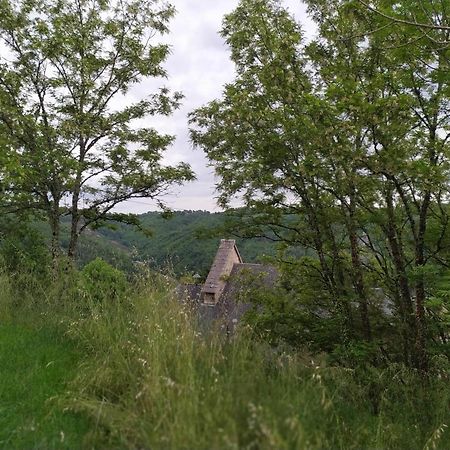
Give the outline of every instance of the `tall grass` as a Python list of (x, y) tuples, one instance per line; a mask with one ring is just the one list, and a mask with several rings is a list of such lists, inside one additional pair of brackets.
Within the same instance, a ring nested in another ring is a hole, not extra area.
[(84, 287), (79, 275), (75, 273), (49, 287), (44, 295), (37, 289), (30, 297), (37, 312), (36, 299), (40, 298), (41, 310), (39, 315), (41, 322), (59, 326), (84, 355), (75, 377), (69, 381), (65, 394), (59, 397), (59, 406), (89, 417), (91, 426), (83, 445), (98, 448), (203, 449), (273, 449), (450, 448), (449, 417), (450, 389), (443, 370), (424, 387), (416, 375), (399, 366), (392, 366), (384, 369), (328, 367), (324, 355), (314, 356), (288, 349), (274, 349), (254, 339), (251, 330), (243, 325), (236, 335), (227, 337), (219, 329), (201, 332), (194, 312), (177, 301), (173, 284), (167, 276), (144, 273), (115, 301), (98, 301), (99, 295), (92, 296)]

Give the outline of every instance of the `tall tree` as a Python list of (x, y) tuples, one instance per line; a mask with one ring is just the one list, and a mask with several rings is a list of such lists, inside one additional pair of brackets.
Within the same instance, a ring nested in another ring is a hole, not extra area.
[[(359, 324), (363, 338), (370, 341), (373, 335), (371, 316), (373, 286), (382, 286), (385, 294), (394, 304), (404, 351), (404, 361), (426, 371), (427, 363), (427, 338), (434, 339), (427, 331), (426, 306), (433, 287), (429, 274), (447, 265), (443, 258), (448, 231), (449, 165), (448, 129), (448, 48), (435, 45), (446, 40), (446, 29), (433, 29), (433, 39), (422, 41), (422, 31), (415, 26), (405, 34), (399, 25), (368, 9), (359, 0), (309, 1), (309, 10), (319, 29), (318, 37), (308, 45), (302, 43), (298, 25), (275, 0), (242, 0), (235, 12), (226, 18), (223, 33), (231, 47), (237, 70), (236, 81), (225, 88), (223, 98), (194, 112), (192, 136), (194, 142), (204, 149), (221, 177), (219, 188), (224, 204), (233, 196), (239, 196), (258, 213), (256, 232), (265, 229), (288, 244), (299, 242), (312, 248), (320, 263), (321, 276), (345, 321), (344, 332), (354, 323), (354, 304), (358, 304)], [(302, 219), (286, 221), (286, 214), (297, 214)], [(404, 6), (414, 9), (413, 2)]]
[[(47, 0), (19, 1), (1, 0), (0, 37), (6, 49), (0, 68), (0, 120), (10, 146), (8, 162), (18, 169), (12, 172), (4, 164), (2, 177), (8, 194), (8, 209), (32, 208), (45, 214), (52, 230), (52, 250), (56, 258), (59, 248), (59, 231), (61, 215), (69, 215), (71, 222), (68, 256), (74, 258), (80, 233), (89, 226), (96, 226), (109, 219), (113, 219), (136, 223), (136, 217), (114, 214), (114, 206), (131, 198), (154, 198), (163, 206), (162, 195), (173, 185), (192, 180), (194, 176), (188, 165), (167, 166), (162, 163), (163, 153), (173, 141), (173, 136), (162, 134), (147, 125), (148, 119), (156, 115), (168, 116), (179, 105), (182, 95), (176, 91), (173, 95), (164, 87), (155, 92), (142, 95), (129, 91), (148, 78), (163, 79), (167, 74), (162, 65), (169, 54), (169, 46), (158, 43), (158, 37), (168, 32), (168, 22), (174, 13), (173, 7), (156, 0)], [(142, 98), (135, 102), (134, 95)]]
[[(277, 1), (244, 0), (232, 15), (226, 18), (222, 32), (232, 50), (232, 58), (236, 66), (237, 78), (234, 83), (226, 86), (223, 99), (196, 111), (192, 117), (192, 140), (206, 151), (221, 178), (219, 189), (222, 194), (220, 200), (224, 206), (236, 195), (242, 195), (248, 207), (266, 215), (265, 224), (279, 239), (314, 249), (320, 262), (323, 281), (329, 291), (335, 313), (340, 319), (343, 339), (348, 339), (353, 332), (353, 319), (350, 304), (353, 296), (349, 289), (340, 237), (334, 228), (335, 202), (333, 195), (321, 189), (321, 164), (322, 156), (318, 150), (330, 136), (327, 130), (330, 118), (327, 102), (314, 94), (314, 87), (308, 71), (306, 56), (301, 48), (302, 34), (300, 28)], [(284, 223), (278, 209), (287, 214), (304, 215), (306, 223)]]

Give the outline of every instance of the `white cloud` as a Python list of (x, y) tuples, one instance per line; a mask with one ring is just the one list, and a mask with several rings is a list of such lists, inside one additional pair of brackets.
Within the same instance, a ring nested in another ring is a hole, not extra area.
[[(234, 70), (227, 46), (219, 34), (224, 15), (232, 11), (238, 4), (238, 0), (172, 0), (178, 12), (171, 25), (171, 32), (165, 39), (171, 46), (172, 52), (166, 64), (169, 80), (150, 80), (134, 88), (129, 94), (137, 99), (148, 93), (153, 92), (157, 86), (163, 84), (174, 90), (182, 91), (185, 96), (182, 107), (169, 118), (156, 118), (146, 125), (152, 126), (162, 132), (176, 135), (177, 139), (166, 155), (165, 162), (172, 164), (181, 161), (185, 161), (191, 164), (197, 176), (197, 181), (175, 189), (173, 194), (166, 197), (167, 203), (174, 209), (196, 209), (218, 210), (215, 201), (214, 174), (201, 150), (193, 149), (188, 137), (188, 126), (187, 115), (196, 108), (221, 95), (224, 84), (233, 80)], [(311, 35), (314, 28), (310, 20), (306, 17), (305, 6), (298, 0), (284, 0), (283, 2), (302, 25), (307, 34)], [(137, 200), (132, 202), (126, 202), (119, 207), (120, 211), (143, 212), (156, 208), (154, 204), (147, 200)]]

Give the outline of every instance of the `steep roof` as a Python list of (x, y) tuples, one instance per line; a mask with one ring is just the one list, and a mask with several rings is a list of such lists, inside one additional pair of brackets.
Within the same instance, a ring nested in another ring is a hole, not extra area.
[(178, 298), (180, 298), (183, 302), (187, 302), (192, 303), (190, 302), (198, 303), (200, 300), (202, 286), (195, 284), (179, 284), (176, 289)]
[(234, 265), (222, 295), (223, 299), (230, 301), (236, 302), (240, 299), (238, 297), (243, 295), (245, 291), (261, 286), (270, 287), (274, 286), (278, 278), (279, 274), (276, 268), (270, 265), (243, 263)]
[(231, 274), (234, 264), (238, 263), (242, 263), (242, 259), (236, 246), (235, 240), (228, 240), (222, 239), (218, 250), (212, 265), (205, 283), (202, 289), (202, 299), (205, 303), (212, 304), (216, 304), (219, 300), (222, 293), (226, 285), (226, 278)]
[(250, 302), (248, 293), (253, 289), (264, 287), (270, 288), (274, 286), (278, 278), (279, 274), (275, 267), (268, 265), (254, 264), (234, 263), (230, 276), (227, 279), (225, 286), (218, 302), (214, 305), (210, 305), (202, 301), (199, 305), (199, 317), (202, 324), (207, 326), (217, 320), (227, 331), (231, 332), (240, 319), (252, 306)]
[(275, 284), (279, 275), (275, 267), (269, 265), (241, 263), (243, 264), (235, 264), (228, 280), (225, 288), (220, 299), (220, 304), (233, 316), (232, 318), (239, 316), (249, 308), (250, 304), (249, 294), (252, 290), (257, 289), (262, 287), (267, 288), (272, 288)]
[(179, 294), (182, 299), (193, 304), (198, 311), (200, 323), (207, 327), (218, 320), (227, 330), (231, 331), (242, 316), (250, 307), (248, 292), (256, 288), (265, 287), (270, 288), (274, 286), (279, 276), (277, 269), (269, 265), (243, 263), (242, 259), (237, 248), (234, 240), (228, 240), (222, 239), (206, 281), (204, 285), (181, 285)]

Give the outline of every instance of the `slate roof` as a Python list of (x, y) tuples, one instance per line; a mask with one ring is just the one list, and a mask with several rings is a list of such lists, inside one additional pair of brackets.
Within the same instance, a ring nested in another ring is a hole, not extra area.
[(234, 264), (232, 271), (219, 301), (215, 307), (215, 319), (223, 320), (226, 327), (230, 330), (232, 330), (241, 317), (251, 308), (250, 295), (252, 290), (262, 287), (270, 288), (274, 286), (278, 278), (279, 274), (275, 267), (268, 265), (242, 263), (240, 264)]
[(200, 300), (202, 285), (194, 284), (182, 284), (177, 287), (177, 296), (184, 302), (189, 302), (196, 303), (200, 302)]
[(248, 291), (262, 286), (273, 287), (278, 278), (278, 272), (275, 267), (269, 265), (242, 263), (240, 264), (234, 264), (233, 268), (221, 297), (220, 302), (233, 303), (238, 303), (245, 299), (245, 295)]
[(205, 283), (202, 288), (203, 301), (207, 297), (211, 300), (207, 303), (217, 303), (226, 285), (225, 277), (229, 276), (235, 263), (242, 263), (242, 259), (236, 246), (235, 240), (228, 240), (222, 239)]
[[(255, 288), (265, 286), (269, 288), (274, 286), (279, 275), (275, 267), (268, 265), (243, 263), (234, 240), (221, 240), (219, 248), (207, 278), (204, 285), (187, 284), (180, 286), (178, 290), (180, 298), (184, 301), (192, 304), (197, 310), (201, 325), (208, 327), (214, 322), (219, 322), (226, 330), (231, 331), (242, 316), (251, 306), (248, 299), (248, 292)], [(214, 295), (215, 302), (205, 301), (207, 295)]]

